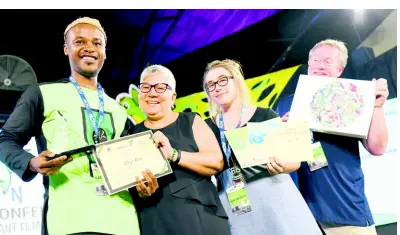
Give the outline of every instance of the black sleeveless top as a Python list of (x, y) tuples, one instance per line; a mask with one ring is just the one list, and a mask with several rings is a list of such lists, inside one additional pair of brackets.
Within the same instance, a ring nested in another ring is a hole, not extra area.
[[(215, 187), (211, 180), (211, 177), (202, 176), (185, 168), (171, 164), (174, 173), (158, 178), (159, 190), (149, 198), (140, 198), (135, 187), (130, 190), (139, 214), (142, 235), (152, 234), (191, 234), (228, 234), (223, 231), (229, 230), (228, 217), (222, 205)], [(169, 140), (172, 147), (179, 150), (187, 152), (198, 152), (199, 150), (194, 138), (192, 127), (196, 113), (186, 112), (179, 114), (177, 120), (173, 123), (159, 130), (151, 129), (144, 126), (144, 122), (137, 125), (134, 130), (134, 133), (138, 133), (149, 130), (155, 133), (160, 130)], [(209, 218), (211, 222), (204, 224), (205, 217)], [(199, 213), (206, 213), (206, 215), (199, 215)], [(179, 222), (184, 220), (184, 224)], [(201, 216), (200, 220), (197, 216)]]

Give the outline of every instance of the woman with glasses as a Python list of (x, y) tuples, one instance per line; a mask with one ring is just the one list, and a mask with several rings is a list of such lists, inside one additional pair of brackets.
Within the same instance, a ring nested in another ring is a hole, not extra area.
[[(250, 93), (245, 83), (243, 73), (240, 64), (232, 60), (217, 61), (208, 64), (203, 78), (203, 85), (208, 98), (210, 117), (206, 121), (213, 131), (219, 142), (224, 155), (224, 168), (217, 177), (219, 196), (229, 217), (232, 234), (237, 235), (262, 235), (266, 234), (277, 235), (320, 235), (321, 232), (307, 205), (291, 178), (289, 174), (299, 168), (301, 162), (284, 162), (273, 156), (269, 156), (268, 153), (258, 153), (269, 157), (269, 163), (246, 168), (241, 168), (224, 135), (224, 130), (229, 130), (245, 126), (249, 122), (262, 122), (279, 116), (271, 109), (252, 106), (250, 99)], [(246, 204), (241, 205), (232, 200), (239, 190), (243, 193), (241, 198), (246, 200)]]
[(140, 78), (139, 105), (147, 117), (144, 122), (137, 125), (134, 132), (138, 133), (148, 130), (153, 130), (153, 138), (156, 144), (170, 162), (173, 170), (172, 174), (159, 178), (147, 185), (141, 184), (137, 186), (135, 190), (131, 190), (131, 194), (138, 208), (142, 235), (170, 235), (174, 234), (185, 235), (226, 235), (230, 234), (228, 218), (210, 178), (223, 168), (223, 157), (216, 138), (210, 129), (200, 116), (190, 112), (179, 113), (171, 111), (176, 97), (175, 86), (175, 78), (169, 69), (159, 65), (152, 65), (143, 71)]

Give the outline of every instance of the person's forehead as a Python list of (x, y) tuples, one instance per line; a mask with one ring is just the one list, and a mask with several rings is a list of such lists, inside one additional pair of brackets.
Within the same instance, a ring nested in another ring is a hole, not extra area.
[(215, 81), (219, 79), (220, 77), (225, 76), (230, 76), (230, 73), (225, 69), (221, 67), (217, 67), (210, 70), (207, 74), (206, 78), (206, 82)]
[(103, 40), (105, 39), (104, 35), (97, 27), (90, 24), (78, 24), (72, 28), (68, 31), (68, 34), (73, 36), (74, 37), (82, 37), (92, 39), (99, 39)]
[(326, 57), (334, 57), (339, 55), (340, 53), (339, 49), (337, 47), (329, 45), (323, 45), (316, 48), (312, 51), (311, 56)]
[(157, 83), (161, 82), (164, 83), (168, 83), (168, 78), (164, 75), (160, 73), (156, 72), (158, 73), (151, 73), (144, 77), (142, 81), (142, 83), (146, 82), (147, 83)]

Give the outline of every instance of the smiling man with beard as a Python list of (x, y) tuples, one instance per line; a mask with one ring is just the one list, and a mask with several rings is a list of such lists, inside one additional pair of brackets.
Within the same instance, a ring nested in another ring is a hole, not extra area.
[[(42, 234), (127, 234), (140, 235), (136, 211), (128, 191), (124, 191), (110, 196), (104, 194), (104, 187), (98, 173), (97, 167), (92, 156), (84, 156), (77, 158), (68, 158), (64, 156), (55, 159), (53, 154), (105, 141), (111, 140), (127, 133), (132, 126), (127, 116), (125, 109), (114, 100), (105, 94), (98, 80), (98, 75), (104, 63), (105, 58), (106, 34), (99, 21), (86, 17), (75, 20), (67, 27), (64, 34), (64, 53), (68, 57), (71, 69), (71, 74), (69, 78), (50, 83), (35, 84), (29, 87), (23, 94), (0, 134), (0, 161), (4, 163), (24, 181), (31, 181), (38, 173), (44, 176), (45, 196), (45, 203), (43, 217)], [(34, 135), (40, 155), (34, 156), (22, 149)]]

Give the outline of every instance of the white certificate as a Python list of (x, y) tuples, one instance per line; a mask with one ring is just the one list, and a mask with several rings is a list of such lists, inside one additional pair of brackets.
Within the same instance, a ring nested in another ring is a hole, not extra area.
[(172, 169), (168, 161), (159, 148), (157, 148), (152, 138), (152, 131), (144, 131), (146, 132), (139, 133), (113, 140), (101, 143), (96, 145), (95, 158), (102, 175), (104, 183), (108, 192), (110, 195), (135, 186), (137, 185), (136, 176), (145, 181), (142, 175), (142, 171), (148, 169), (158, 178), (166, 175), (172, 173)]

